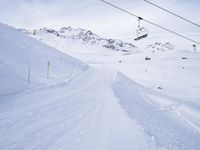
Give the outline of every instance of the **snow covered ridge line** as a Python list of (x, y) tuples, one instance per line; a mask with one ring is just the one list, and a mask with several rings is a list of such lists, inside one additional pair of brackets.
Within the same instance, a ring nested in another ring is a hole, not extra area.
[[(32, 37), (36, 38), (41, 37), (45, 35), (55, 35), (53, 36), (63, 39), (67, 39), (65, 38), (72, 39), (78, 41), (79, 41), (84, 44), (98, 45), (103, 47), (119, 51), (130, 52), (131, 52), (137, 47), (131, 43), (127, 43), (120, 40), (114, 39), (109, 39), (103, 38), (99, 36), (88, 30), (83, 29), (79, 28), (78, 29), (74, 29), (70, 27), (63, 27), (58, 31), (51, 29), (46, 28), (31, 30), (33, 31), (29, 31), (25, 29), (19, 29), (19, 30)], [(39, 40), (43, 40), (40, 38), (39, 38)]]

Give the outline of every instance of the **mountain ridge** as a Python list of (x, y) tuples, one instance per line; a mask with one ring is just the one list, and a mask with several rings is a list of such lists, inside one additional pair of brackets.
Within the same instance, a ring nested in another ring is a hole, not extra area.
[(65, 39), (70, 39), (81, 42), (83, 44), (99, 45), (99, 46), (110, 49), (118, 51), (129, 52), (129, 53), (134, 51), (136, 48), (136, 46), (131, 43), (125, 42), (121, 41), (123, 40), (115, 39), (103, 38), (97, 35), (91, 31), (80, 28), (73, 28), (69, 26), (67, 27), (63, 27), (59, 30), (50, 29), (45, 27), (45, 28), (30, 30), (23, 29), (19, 29), (19, 30), (32, 37), (40, 40), (41, 42), (42, 40), (41, 36), (42, 37), (44, 35), (52, 35), (55, 37)]

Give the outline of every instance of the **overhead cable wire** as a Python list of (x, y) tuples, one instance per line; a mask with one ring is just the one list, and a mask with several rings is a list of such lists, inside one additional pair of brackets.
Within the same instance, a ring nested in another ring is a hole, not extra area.
[(143, 0), (146, 2), (154, 6), (167, 12), (181, 19), (194, 25), (198, 27), (200, 27), (200, 25), (196, 23), (195, 24), (192, 20), (191, 22), (190, 20), (183, 17), (168, 10), (158, 5), (147, 0)]
[(162, 29), (167, 31), (178, 36), (190, 41), (200, 45), (200, 42), (196, 41), (185, 36), (175, 32), (175, 31), (170, 30), (157, 24), (145, 19), (130, 12), (125, 10), (125, 9), (119, 7), (104, 0), (99, 0), (102, 1), (104, 3), (105, 3), (113, 7), (126, 13), (130, 15), (140, 19), (143, 20), (143, 21), (155, 26)]

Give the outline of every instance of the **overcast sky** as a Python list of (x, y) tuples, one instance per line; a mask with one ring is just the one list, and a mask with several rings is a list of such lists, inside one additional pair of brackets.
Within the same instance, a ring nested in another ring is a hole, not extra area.
[[(135, 31), (137, 27), (137, 19), (113, 8), (105, 4), (98, 0), (0, 0), (0, 22), (13, 26), (17, 28), (25, 28), (29, 29), (46, 27), (51, 28), (58, 29), (64, 26), (71, 26), (77, 28), (79, 27), (91, 30), (97, 34), (104, 37), (116, 38), (125, 39), (130, 41), (134, 41), (135, 35)], [(158, 24), (185, 35), (199, 41), (200, 39), (200, 28), (196, 27), (154, 7), (146, 3), (142, 0), (107, 0), (107, 1), (117, 5), (137, 15), (145, 18)], [(148, 0), (155, 3), (170, 10), (199, 24), (200, 24), (200, 0)], [(177, 38), (170, 34), (162, 30), (145, 23), (142, 23), (142, 25), (148, 28), (150, 35), (149, 39), (153, 40), (162, 39), (179, 43), (190, 44), (191, 43), (181, 39)]]

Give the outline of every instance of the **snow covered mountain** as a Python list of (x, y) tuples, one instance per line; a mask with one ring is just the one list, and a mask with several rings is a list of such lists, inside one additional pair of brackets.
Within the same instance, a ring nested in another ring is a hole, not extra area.
[[(63, 27), (58, 31), (51, 29), (44, 28), (42, 29), (30, 31), (23, 29), (19, 29), (23, 32), (32, 37), (44, 42), (44, 43), (49, 44), (51, 43), (51, 46), (54, 46), (56, 44), (62, 43), (62, 40), (65, 39), (70, 39), (81, 42), (83, 44), (97, 45), (102, 47), (107, 48), (114, 50), (126, 52), (130, 52), (134, 51), (136, 47), (133, 44), (129, 43), (123, 42), (120, 40), (112, 39), (108, 39), (102, 38), (92, 32), (91, 31), (79, 28), (78, 29), (74, 29), (70, 27)], [(47, 37), (50, 37), (50, 40), (49, 38), (47, 42)]]

